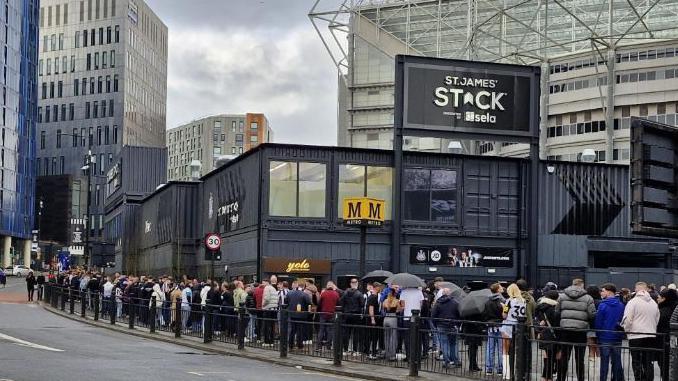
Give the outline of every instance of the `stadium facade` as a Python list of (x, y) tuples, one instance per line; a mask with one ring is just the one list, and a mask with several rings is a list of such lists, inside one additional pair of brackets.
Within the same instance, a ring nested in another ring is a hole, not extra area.
[[(338, 125), (337, 139), (340, 146), (392, 149), (394, 105), (394, 56), (402, 54), (542, 66), (540, 141), (541, 159), (580, 161), (585, 150), (599, 162), (628, 164), (630, 116), (639, 116), (671, 124), (678, 123), (678, 25), (674, 22), (678, 14), (678, 1), (605, 0), (601, 1), (579, 0), (564, 2), (549, 0), (528, 1), (520, 0), (346, 0), (338, 8), (335, 2), (318, 0), (308, 15), (339, 70)], [(524, 144), (460, 141), (462, 150), (469, 153), (518, 157), (526, 157), (530, 148)], [(455, 152), (456, 143), (436, 138), (410, 138), (405, 140), (405, 149), (434, 152)]]

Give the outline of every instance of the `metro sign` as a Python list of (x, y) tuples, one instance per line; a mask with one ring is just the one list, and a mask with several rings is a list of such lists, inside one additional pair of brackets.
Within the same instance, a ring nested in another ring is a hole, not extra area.
[(359, 198), (345, 198), (343, 201), (343, 219), (345, 225), (355, 225), (378, 226), (382, 226), (384, 221), (385, 207), (385, 201), (383, 200), (365, 197), (361, 197)]

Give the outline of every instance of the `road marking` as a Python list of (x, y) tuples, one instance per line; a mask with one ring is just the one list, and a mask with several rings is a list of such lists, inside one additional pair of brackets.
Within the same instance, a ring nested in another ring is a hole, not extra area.
[(54, 348), (33, 343), (20, 339), (7, 335), (0, 333), (0, 339), (2, 339), (15, 343), (15, 344), (31, 348), (56, 352), (63, 352), (63, 350)]
[(198, 376), (203, 377), (207, 375), (224, 374), (228, 374), (233, 372), (227, 371), (216, 371), (214, 372), (187, 372), (187, 374), (190, 374)]

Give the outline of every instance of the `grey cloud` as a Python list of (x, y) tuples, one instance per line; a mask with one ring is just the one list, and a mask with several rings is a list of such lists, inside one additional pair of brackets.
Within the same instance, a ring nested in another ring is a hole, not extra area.
[(170, 53), (168, 88), (168, 128), (208, 114), (226, 113), (263, 112), (267, 115), (275, 131), (275, 141), (292, 143), (336, 145), (336, 87), (337, 81), (336, 70), (315, 32), (306, 15), (313, 2), (296, 0), (209, 1), (147, 0), (149, 4), (168, 26), (170, 33)]

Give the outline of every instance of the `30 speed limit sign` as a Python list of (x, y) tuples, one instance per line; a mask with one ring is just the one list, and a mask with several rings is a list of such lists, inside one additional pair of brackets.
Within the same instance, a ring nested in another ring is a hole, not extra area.
[(215, 233), (209, 233), (208, 235), (207, 233), (205, 240), (205, 244), (207, 248), (208, 249), (212, 251), (216, 251), (220, 249), (221, 245), (221, 239), (219, 235)]

